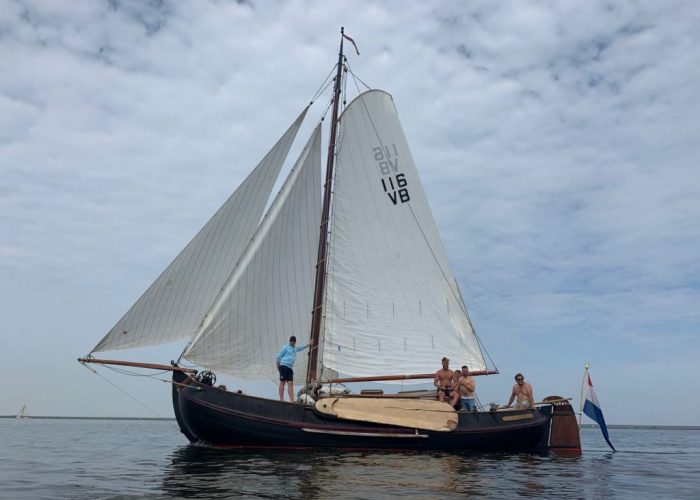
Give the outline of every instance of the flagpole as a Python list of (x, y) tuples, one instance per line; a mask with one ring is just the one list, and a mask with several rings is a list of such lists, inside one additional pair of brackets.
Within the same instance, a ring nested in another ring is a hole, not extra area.
[(606, 442), (613, 452), (616, 451), (609, 438), (609, 435), (601, 407), (588, 372), (589, 367), (587, 362), (585, 373), (586, 376), (584, 380), (587, 385), (586, 401), (583, 407), (583, 411), (589, 418), (597, 423), (601, 431)]
[(583, 409), (584, 401), (584, 389), (586, 384), (589, 367), (589, 363), (587, 361), (585, 364), (584, 373), (581, 386), (580, 398), (579, 403), (580, 403), (579, 414), (579, 429), (581, 428), (582, 422)]

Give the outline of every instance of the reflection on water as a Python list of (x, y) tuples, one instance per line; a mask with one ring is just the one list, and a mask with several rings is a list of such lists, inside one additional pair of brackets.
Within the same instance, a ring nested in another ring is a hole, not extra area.
[[(632, 446), (649, 450), (641, 453), (629, 448), (622, 438), (619, 442), (621, 452), (613, 454), (602, 445), (598, 447), (589, 446), (582, 456), (540, 455), (521, 454), (513, 455), (436, 452), (431, 453), (387, 452), (283, 451), (214, 449), (182, 446), (169, 455), (170, 463), (165, 469), (162, 484), (162, 493), (171, 496), (194, 498), (224, 498), (234, 496), (270, 498), (379, 498), (398, 495), (414, 498), (515, 497), (554, 498), (559, 497), (588, 498), (604, 498), (618, 496), (646, 496), (663, 495), (684, 498), (700, 497), (699, 432), (684, 446), (676, 442), (678, 454), (671, 455), (660, 445), (669, 446), (668, 436), (655, 443), (647, 438), (658, 438), (651, 433), (628, 437)], [(583, 434), (597, 444), (597, 434)], [(663, 456), (664, 466), (657, 462)]]
[(611, 439), (619, 451), (611, 454), (596, 429), (582, 430), (583, 455), (579, 457), (456, 453), (342, 452), (328, 451), (219, 449), (187, 446), (174, 422), (16, 420), (0, 419), (0, 498), (22, 499), (169, 498), (281, 498), (310, 499), (381, 498), (398, 495), (408, 498), (443, 499), (476, 496), (490, 498), (601, 498), (614, 497), (647, 498), (700, 498), (700, 431), (652, 430), (612, 430)]
[[(282, 494), (291, 498), (325, 498), (334, 497), (375, 498), (399, 493), (408, 497), (435, 498), (461, 497), (471, 495), (486, 497), (509, 495), (540, 497), (551, 491), (553, 474), (564, 472), (569, 485), (580, 484), (581, 473), (577, 458), (561, 459), (553, 456), (443, 453), (295, 451), (279, 450), (275, 451), (218, 449), (183, 446), (173, 452), (163, 478), (162, 492), (170, 496), (194, 498), (223, 498), (235, 496), (277, 497)], [(578, 489), (567, 492), (576, 496), (586, 495), (584, 491)]]
[(332, 454), (312, 454), (297, 452), (274, 452), (259, 450), (220, 449), (189, 446), (183, 446), (172, 453), (170, 465), (166, 468), (162, 486), (163, 492), (173, 496), (193, 498), (225, 498), (235, 495), (246, 495), (264, 497), (279, 497), (283, 491), (294, 497), (317, 498), (322, 493), (317, 480), (319, 473), (318, 466), (336, 460)]

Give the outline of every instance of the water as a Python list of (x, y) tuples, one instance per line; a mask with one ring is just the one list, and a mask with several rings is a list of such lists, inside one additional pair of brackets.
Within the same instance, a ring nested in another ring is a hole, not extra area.
[(265, 451), (219, 450), (187, 446), (174, 421), (127, 421), (0, 419), (0, 498), (14, 499), (181, 498), (362, 498), (372, 499), (393, 496), (434, 499), (463, 498), (468, 495), (490, 498), (517, 497), (618, 498), (700, 498), (700, 431), (674, 430), (611, 429), (611, 439), (618, 449), (616, 454), (610, 453), (597, 429), (582, 429), (583, 455), (579, 457), (486, 454), (432, 453)]

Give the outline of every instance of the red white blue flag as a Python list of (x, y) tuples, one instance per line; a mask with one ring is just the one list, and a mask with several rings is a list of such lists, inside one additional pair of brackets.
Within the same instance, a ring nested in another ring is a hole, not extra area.
[(603, 414), (599, 403), (589, 374), (586, 372), (585, 378), (587, 386), (587, 391), (585, 403), (583, 407), (583, 413), (598, 424), (607, 443), (613, 451), (616, 451), (609, 439), (609, 435)]

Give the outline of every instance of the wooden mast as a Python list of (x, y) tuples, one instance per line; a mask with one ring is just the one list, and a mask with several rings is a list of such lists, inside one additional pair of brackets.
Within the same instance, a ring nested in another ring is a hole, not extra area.
[(337, 133), (337, 126), (339, 105), (341, 90), (341, 80), (342, 76), (344, 28), (341, 26), (341, 39), (334, 88), (332, 116), (330, 131), (323, 202), (320, 231), (312, 316), (309, 359), (306, 379), (308, 383), (317, 379), (318, 350), (323, 309), (324, 291), (325, 286), (328, 227), (330, 212), (331, 192)]

